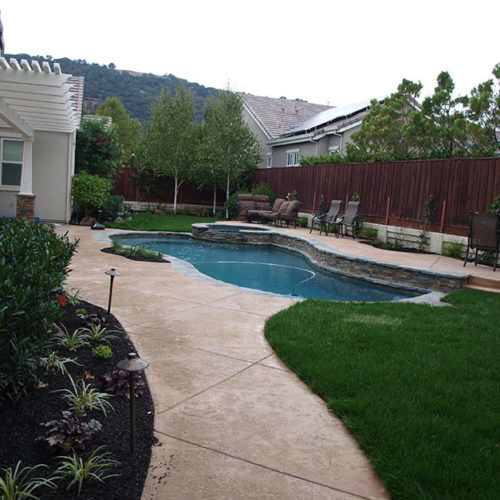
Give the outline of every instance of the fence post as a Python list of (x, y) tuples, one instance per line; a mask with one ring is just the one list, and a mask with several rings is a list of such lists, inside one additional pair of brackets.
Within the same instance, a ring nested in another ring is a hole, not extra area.
[(446, 200), (444, 200), (443, 203), (441, 219), (440, 232), (443, 233), (444, 231), (444, 223), (446, 211)]
[(387, 226), (389, 223), (390, 204), (391, 198), (389, 195), (387, 199), (386, 210), (385, 225)]

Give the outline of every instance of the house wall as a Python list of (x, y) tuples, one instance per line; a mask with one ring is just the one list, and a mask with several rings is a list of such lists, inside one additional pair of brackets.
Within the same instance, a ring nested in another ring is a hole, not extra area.
[(245, 121), (248, 125), (250, 129), (255, 135), (260, 143), (261, 151), (261, 156), (262, 160), (258, 166), (258, 168), (267, 168), (267, 159), (268, 153), (272, 153), (272, 147), (267, 144), (269, 140), (268, 138), (262, 129), (245, 107), (244, 106), (243, 113), (243, 117)]
[(65, 222), (69, 221), (70, 201), (70, 177), (73, 172), (74, 159), (73, 148), (73, 134), (53, 132), (36, 132), (33, 143), (33, 192), (36, 197), (35, 202), (35, 215), (42, 220), (58, 222)]

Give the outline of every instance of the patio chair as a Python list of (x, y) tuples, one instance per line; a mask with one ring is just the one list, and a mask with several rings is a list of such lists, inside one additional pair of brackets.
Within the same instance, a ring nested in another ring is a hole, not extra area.
[(276, 198), (272, 207), (270, 210), (259, 210), (258, 213), (258, 218), (262, 220), (265, 220), (265, 215), (268, 215), (272, 213), (278, 213), (281, 207), (285, 201), (285, 199), (281, 198)]
[[(341, 205), (343, 200), (332, 200), (331, 202), (329, 211), (325, 214), (321, 215), (317, 214), (311, 219), (311, 223), (310, 234), (313, 229), (319, 229), (321, 234), (324, 229), (325, 231), (325, 235), (328, 236), (329, 225), (337, 225), (339, 221), (337, 221)], [(337, 235), (338, 237), (338, 230)]]
[(238, 194), (238, 199), (237, 203), (238, 207), (238, 216), (248, 218), (248, 210), (254, 209), (255, 205), (254, 199), (254, 195), (250, 194)]
[(264, 211), (271, 211), (270, 200), (268, 195), (253, 195), (254, 203), (254, 207), (247, 210), (247, 215), (248, 223), (255, 219), (260, 219), (259, 212)]
[(358, 212), (359, 202), (349, 201), (348, 204), (347, 209), (345, 213), (339, 221), (340, 227), (340, 233), (344, 236), (347, 232), (347, 228), (351, 228), (352, 232), (352, 237), (355, 238), (355, 231), (354, 226), (356, 217)]
[(265, 216), (264, 218), (274, 222), (276, 226), (280, 223), (280, 226), (284, 221), (288, 226), (290, 222), (293, 222), (296, 229), (297, 225), (297, 218), (298, 214), (301, 204), (297, 199), (292, 201), (286, 201), (281, 205), (280, 210), (276, 213), (272, 213)]
[(500, 244), (499, 221), (499, 215), (494, 213), (481, 213), (470, 211), (470, 228), (468, 237), (468, 241), (464, 263), (464, 268), (467, 262), (469, 253), (469, 249), (475, 249), (475, 257), (474, 262), (477, 267), (477, 250), (494, 252), (494, 259), (493, 270), (496, 271), (497, 263), (499, 255)]

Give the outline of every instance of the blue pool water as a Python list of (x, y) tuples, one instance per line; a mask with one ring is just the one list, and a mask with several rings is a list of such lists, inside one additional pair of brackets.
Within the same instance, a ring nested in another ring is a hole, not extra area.
[(119, 241), (126, 245), (145, 247), (188, 262), (194, 266), (198, 271), (215, 279), (240, 286), (290, 296), (348, 301), (389, 301), (416, 296), (414, 292), (371, 284), (363, 281), (347, 279), (319, 269), (312, 265), (308, 259), (298, 254), (277, 248), (262, 246), (246, 246), (231, 244), (214, 243), (178, 237), (153, 237), (149, 238), (139, 237), (120, 237)]

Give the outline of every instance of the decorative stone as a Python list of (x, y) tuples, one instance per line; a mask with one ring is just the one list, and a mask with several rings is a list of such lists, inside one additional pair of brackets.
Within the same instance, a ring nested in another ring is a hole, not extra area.
[(34, 223), (34, 204), (36, 196), (34, 195), (21, 194), (17, 194), (16, 213), (16, 218), (21, 219), (25, 219), (30, 223)]

